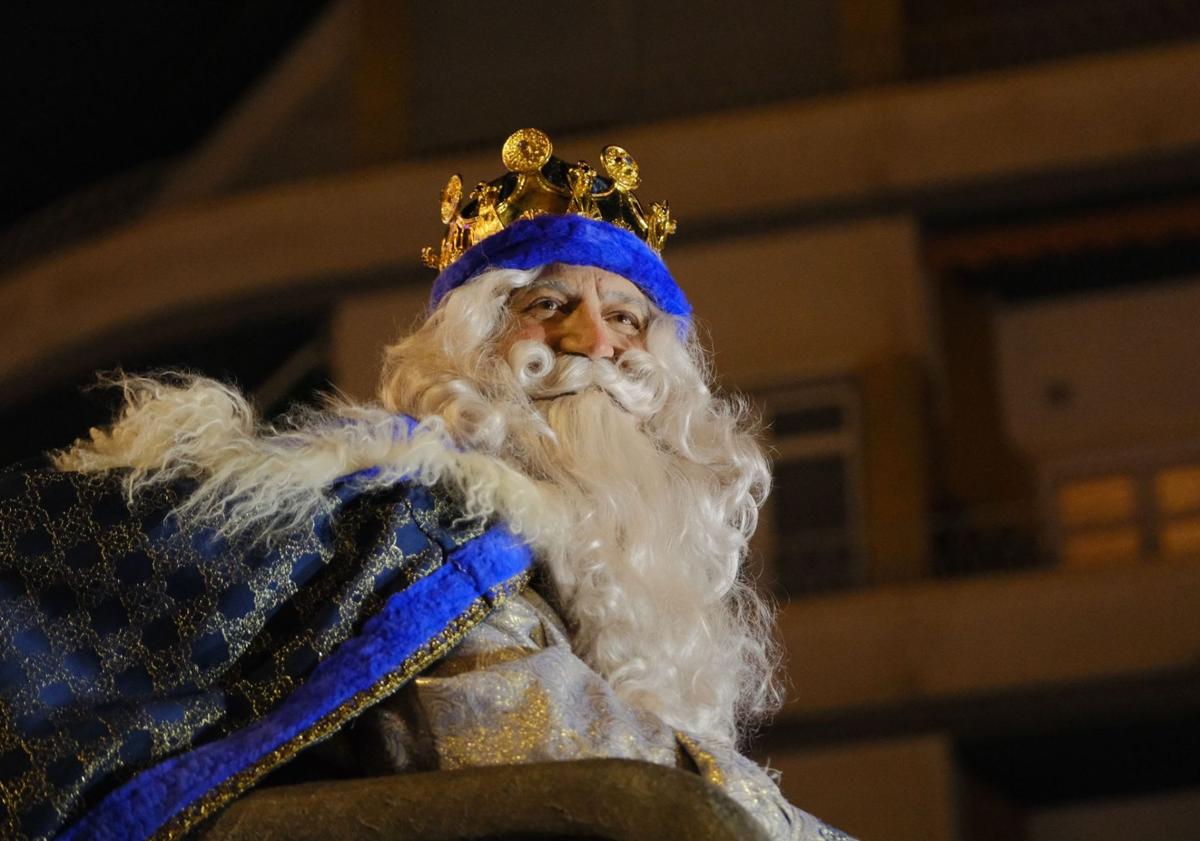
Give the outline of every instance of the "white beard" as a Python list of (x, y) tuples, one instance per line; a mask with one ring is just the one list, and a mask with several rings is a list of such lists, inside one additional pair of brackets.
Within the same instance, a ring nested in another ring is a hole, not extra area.
[[(512, 291), (535, 281), (540, 271), (496, 269), (451, 292), (422, 328), (387, 349), (380, 397), (387, 408), (423, 418), (439, 417), (463, 450), (494, 453), (533, 482), (533, 494), (514, 494), (504, 514), (536, 547), (574, 633), (579, 656), (611, 682), (619, 697), (652, 711), (682, 730), (728, 743), (779, 705), (780, 693), (773, 677), (778, 655), (771, 633), (772, 611), (744, 575), (742, 565), (770, 479), (768, 464), (752, 432), (753, 422), (741, 401), (711, 394), (709, 361), (690, 326), (654, 311), (645, 334), (646, 351), (624, 351), (619, 365), (570, 363), (577, 371), (561, 369), (547, 347), (519, 342), (504, 361), (492, 349), (509, 324), (505, 305)], [(527, 497), (528, 520), (513, 509)]]
[(561, 548), (541, 558), (554, 588), (553, 596), (573, 627), (575, 650), (611, 682), (618, 695), (651, 711), (680, 729), (729, 738), (746, 646), (755, 641), (744, 617), (731, 612), (727, 597), (734, 585), (745, 536), (723, 516), (718, 499), (723, 483), (717, 472), (674, 451), (653, 432), (652, 419), (669, 396), (668, 376), (648, 353), (627, 350), (619, 365), (570, 355), (555, 360), (544, 345), (526, 342), (513, 347), (508, 361), (520, 386), (532, 397), (536, 414), (508, 417), (508, 438), (500, 455), (540, 483), (568, 529)]

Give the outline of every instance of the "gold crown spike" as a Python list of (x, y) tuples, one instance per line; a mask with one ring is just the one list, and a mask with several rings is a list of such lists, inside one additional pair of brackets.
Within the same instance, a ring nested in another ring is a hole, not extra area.
[(449, 224), (457, 213), (461, 202), (462, 192), (462, 184), (461, 177), (457, 174), (453, 174), (441, 192), (441, 201), (440, 212), (442, 224)]
[(517, 221), (548, 213), (562, 215), (573, 214), (613, 224), (634, 233), (659, 253), (666, 239), (676, 231), (676, 222), (671, 216), (667, 202), (654, 203), (647, 214), (634, 193), (642, 181), (636, 160), (623, 147), (608, 145), (601, 152), (599, 173), (584, 161), (571, 166), (554, 155), (550, 138), (538, 129), (528, 128), (515, 131), (503, 144), (501, 159), (508, 173), (490, 182), (480, 182), (463, 203), (463, 183), (458, 175), (452, 176), (441, 193), (440, 216), (448, 228), (439, 248), (427, 247), (421, 251), (424, 264), (441, 272), (474, 245)]
[(552, 156), (553, 147), (547, 135), (539, 130), (530, 128), (516, 131), (508, 138), (502, 148), (502, 161), (507, 169), (512, 172), (528, 174), (537, 172)]
[(619, 146), (611, 145), (602, 149), (601, 164), (604, 171), (613, 181), (618, 190), (627, 191), (634, 190), (640, 185), (640, 176), (638, 167), (631, 155)]

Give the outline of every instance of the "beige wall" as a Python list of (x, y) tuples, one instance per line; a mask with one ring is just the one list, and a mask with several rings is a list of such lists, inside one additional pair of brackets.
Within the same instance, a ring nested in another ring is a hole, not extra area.
[(1191, 668), (1200, 655), (1200, 564), (1163, 562), (1133, 567), (1072, 571), (1057, 570), (954, 581), (930, 581), (788, 603), (782, 610), (779, 624), (788, 656), (788, 673), (794, 689), (782, 715), (804, 716), (847, 707), (895, 704), (1111, 678), (1164, 673)]
[[(1002, 395), (1011, 434), (1027, 452), (1041, 458), (1084, 454), (1092, 450), (1162, 444), (1186, 445), (1200, 441), (1200, 278), (1142, 288), (1135, 288), (1005, 308), (997, 318)], [(1047, 400), (1046, 391), (1056, 383), (1069, 390), (1070, 399), (1057, 405)]]
[(958, 837), (957, 783), (952, 746), (945, 736), (923, 736), (914, 738), (845, 744), (833, 748), (775, 753), (759, 758), (782, 773), (781, 790), (790, 801), (862, 841), (955, 841)]
[(1194, 789), (1134, 798), (1065, 805), (1035, 813), (1029, 820), (1027, 841), (1128, 841), (1132, 839), (1158, 839), (1162, 841), (1193, 839), (1200, 833), (1200, 790)]
[(429, 289), (423, 285), (405, 285), (393, 290), (349, 297), (340, 302), (334, 310), (331, 329), (332, 377), (334, 384), (352, 398), (366, 400), (375, 398), (382, 362), (383, 348), (400, 336), (409, 333), (424, 316), (429, 298)]
[(667, 252), (668, 263), (686, 290), (704, 327), (710, 332), (720, 375), (727, 384), (746, 390), (846, 373), (881, 353), (906, 352), (924, 357), (930, 352), (927, 305), (912, 220), (901, 217), (868, 220), (840, 226), (776, 230), (767, 235), (718, 240)]

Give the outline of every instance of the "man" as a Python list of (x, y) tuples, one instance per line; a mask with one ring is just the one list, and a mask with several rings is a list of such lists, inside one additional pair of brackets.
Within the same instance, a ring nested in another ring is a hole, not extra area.
[(358, 772), (375, 773), (610, 756), (629, 757), (696, 770), (747, 808), (774, 838), (844, 838), (785, 802), (766, 773), (735, 752), (738, 739), (777, 704), (769, 611), (741, 574), (746, 546), (770, 480), (741, 403), (713, 396), (686, 299), (658, 254), (675, 225), (665, 204), (641, 208), (637, 163), (619, 146), (603, 150), (600, 173), (556, 158), (544, 133), (526, 128), (504, 146), (505, 176), (477, 187), (464, 205), (457, 175), (442, 193), (443, 243), (424, 256), (439, 272), (428, 322), (387, 350), (380, 408), (343, 405), (301, 417), (286, 431), (261, 428), (240, 394), (202, 378), (122, 379), (128, 401), (118, 421), (55, 457), (56, 471), (9, 478), (0, 541), (4, 698), (8, 705), (2, 789), (10, 834), (28, 837), (138, 837), (183, 834), (270, 771), (314, 745)]

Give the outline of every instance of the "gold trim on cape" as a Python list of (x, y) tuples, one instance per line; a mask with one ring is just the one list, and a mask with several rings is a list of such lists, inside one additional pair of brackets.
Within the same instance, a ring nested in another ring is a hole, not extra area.
[(431, 638), (406, 659), (398, 669), (387, 675), (370, 688), (356, 694), (290, 740), (274, 749), (246, 768), (236, 773), (187, 806), (150, 836), (153, 841), (176, 841), (251, 787), (270, 771), (290, 760), (306, 748), (330, 736), (357, 715), (390, 695), (457, 645), (470, 630), (512, 594), (524, 588), (530, 577), (530, 572), (524, 572), (479, 597), (461, 614), (452, 620), (442, 632)]

